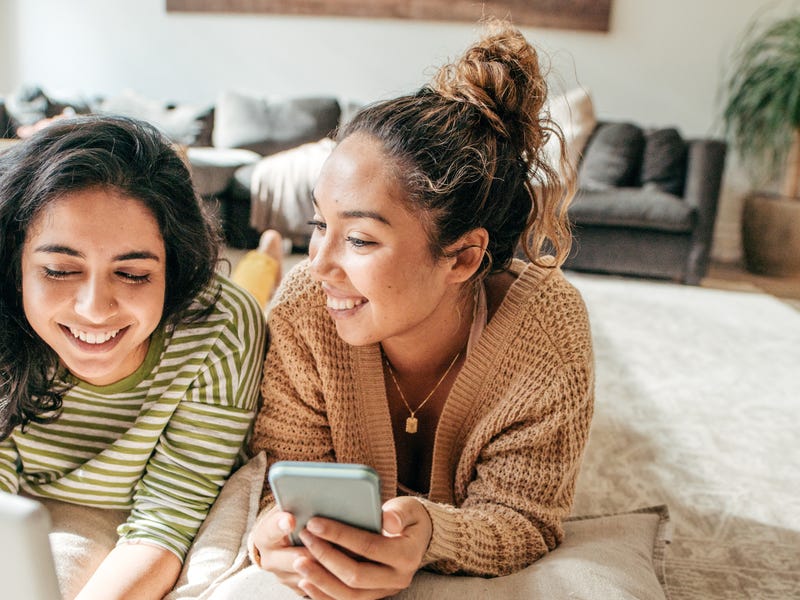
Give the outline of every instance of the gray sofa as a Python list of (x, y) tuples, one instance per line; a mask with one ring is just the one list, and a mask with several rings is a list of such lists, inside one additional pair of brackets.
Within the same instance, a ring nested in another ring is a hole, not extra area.
[[(565, 267), (569, 269), (668, 279), (696, 285), (707, 271), (726, 150), (724, 142), (708, 139), (684, 140), (675, 128), (645, 130), (631, 123), (599, 122), (586, 144), (578, 170), (579, 191), (569, 210), (575, 241)], [(359, 105), (332, 97), (268, 98), (231, 91), (220, 94), (214, 107), (166, 106), (131, 94), (92, 103), (91, 109), (139, 117), (154, 122), (185, 148), (198, 192), (217, 209), (228, 245), (239, 248), (254, 248), (264, 227), (278, 228), (300, 251), (307, 242), (305, 219), (296, 218), (290, 226), (281, 215), (292, 204), (297, 212), (307, 212), (308, 180), (314, 177), (302, 162), (320, 162), (325, 154), (302, 151), (304, 147), (331, 134)], [(254, 223), (254, 174), (259, 168), (261, 181), (265, 178), (264, 167), (276, 170), (275, 193), (264, 210), (274, 215), (269, 219)], [(15, 104), (27, 108), (26, 119), (42, 110), (42, 117), (56, 114), (67, 104), (47, 98), (40, 89)], [(10, 133), (13, 121), (0, 101), (0, 131)], [(275, 157), (265, 165), (265, 157)]]
[[(280, 230), (283, 235), (302, 247), (304, 243), (303, 236), (296, 236), (298, 225), (284, 227), (279, 218), (268, 222), (259, 228), (251, 227), (252, 213), (253, 177), (257, 168), (270, 167), (261, 162), (267, 157), (276, 157), (331, 136), (352, 108), (352, 104), (331, 96), (271, 98), (259, 97), (231, 91), (221, 94), (216, 103), (210, 146), (190, 146), (186, 151), (195, 185), (201, 196), (217, 205), (224, 230), (226, 243), (234, 248), (254, 248), (257, 244), (261, 230), (269, 227)], [(313, 212), (302, 219), (303, 232), (308, 228), (304, 225)], [(276, 163), (275, 168), (281, 168), (284, 163)]]
[(697, 285), (707, 270), (726, 151), (725, 142), (708, 139), (684, 140), (675, 129), (644, 130), (630, 123), (599, 122), (585, 147), (578, 171), (578, 192), (568, 211), (574, 234), (573, 249), (564, 266), (568, 269), (668, 279)]
[[(331, 96), (273, 97), (235, 91), (225, 91), (218, 96), (214, 105), (171, 104), (126, 92), (109, 98), (54, 98), (39, 86), (23, 86), (5, 98), (0, 97), (0, 137), (14, 138), (20, 126), (32, 125), (44, 119), (60, 115), (66, 107), (70, 113), (99, 113), (124, 115), (148, 121), (157, 126), (185, 152), (197, 191), (217, 213), (223, 228), (227, 245), (240, 248), (248, 248), (257, 246), (260, 231), (251, 227), (251, 176), (261, 160), (328, 137), (358, 104)], [(281, 231), (291, 238), (294, 231)]]

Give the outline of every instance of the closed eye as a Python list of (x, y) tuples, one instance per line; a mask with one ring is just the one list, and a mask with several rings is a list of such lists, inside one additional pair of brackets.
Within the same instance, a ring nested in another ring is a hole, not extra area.
[(138, 275), (130, 273), (123, 271), (116, 271), (116, 274), (125, 281), (131, 283), (135, 284), (144, 283), (150, 281), (150, 274)]
[(70, 276), (78, 273), (78, 271), (73, 271), (53, 269), (48, 268), (44, 266), (43, 270), (45, 277), (50, 279), (59, 280), (64, 279)]

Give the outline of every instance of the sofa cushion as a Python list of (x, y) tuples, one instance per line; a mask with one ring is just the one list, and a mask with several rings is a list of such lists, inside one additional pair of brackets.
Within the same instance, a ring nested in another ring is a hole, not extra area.
[[(557, 95), (549, 98), (547, 106), (552, 120), (561, 128), (564, 138), (567, 157), (574, 169), (579, 164), (581, 155), (593, 130), (597, 123), (592, 100), (588, 91), (582, 88), (575, 88), (562, 95)], [(551, 136), (545, 145), (544, 150), (550, 165), (558, 170), (560, 157), (560, 145), (556, 136)]]
[(229, 148), (245, 148), (266, 156), (304, 143), (318, 140), (328, 136), (338, 126), (341, 110), (338, 100), (333, 97), (308, 97), (285, 99), (272, 99), (252, 96), (229, 90), (219, 96), (216, 106), (214, 130), (212, 134), (213, 146)]
[(602, 191), (580, 190), (571, 204), (568, 211), (571, 222), (580, 226), (613, 226), (656, 230), (680, 233), (691, 232), (696, 217), (694, 208), (676, 196), (651, 188), (616, 188)]
[(212, 108), (208, 106), (185, 104), (171, 105), (142, 96), (132, 91), (126, 91), (121, 94), (104, 99), (98, 102), (93, 111), (102, 114), (120, 115), (147, 121), (156, 127), (173, 142), (184, 145), (196, 145), (203, 136), (207, 137), (208, 122), (211, 117)]
[(635, 186), (638, 181), (645, 141), (644, 133), (638, 126), (628, 123), (602, 123), (594, 131), (586, 146), (578, 174), (578, 188), (589, 190), (602, 190), (616, 187)]
[(674, 128), (664, 128), (645, 132), (645, 142), (640, 175), (640, 183), (644, 186), (652, 186), (665, 192), (679, 196), (683, 195), (686, 174), (687, 160), (687, 145), (679, 132)]

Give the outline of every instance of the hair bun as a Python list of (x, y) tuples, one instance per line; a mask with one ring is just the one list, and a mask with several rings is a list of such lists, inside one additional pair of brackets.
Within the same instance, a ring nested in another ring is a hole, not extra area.
[(541, 75), (537, 53), (517, 28), (506, 21), (490, 20), (487, 24), (487, 32), (481, 39), (468, 49), (460, 59), (441, 68), (432, 81), (431, 88), (440, 95), (456, 101), (469, 103), (479, 109), (498, 134), (507, 137), (512, 137), (514, 132), (508, 130), (517, 124), (522, 125), (537, 117), (543, 106), (547, 90), (546, 83)]

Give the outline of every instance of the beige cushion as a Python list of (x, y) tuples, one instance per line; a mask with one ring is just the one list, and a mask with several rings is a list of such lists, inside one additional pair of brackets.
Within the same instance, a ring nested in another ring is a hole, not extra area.
[[(181, 574), (174, 589), (165, 599), (171, 600), (194, 599), (200, 600), (208, 597), (219, 583), (247, 565), (246, 536), (255, 519), (266, 471), (266, 456), (261, 452), (233, 474), (224, 485), (207, 518), (199, 530), (185, 560)], [(116, 528), (127, 519), (128, 511), (98, 509), (45, 499), (37, 498), (48, 508), (53, 524), (50, 537), (60, 588), (65, 599), (71, 599), (77, 594), (117, 542)]]
[[(562, 95), (557, 95), (550, 98), (548, 104), (551, 119), (561, 127), (564, 136), (566, 153), (571, 165), (576, 168), (580, 161), (581, 155), (597, 123), (592, 100), (588, 91), (582, 88), (575, 88)], [(544, 148), (549, 164), (558, 169), (560, 148), (557, 138), (551, 137)]]
[(527, 600), (564, 598), (652, 600), (665, 599), (663, 562), (668, 518), (666, 507), (660, 506), (640, 512), (574, 519), (565, 523), (565, 540), (557, 549), (525, 569), (512, 575), (492, 579), (472, 577), (449, 577), (421, 571), (415, 578), (412, 587), (395, 597), (402, 600), (449, 599), (464, 600), (494, 598)]
[[(638, 600), (664, 600), (664, 550), (667, 539), (668, 513), (666, 507), (660, 506), (627, 513), (572, 519), (565, 523), (566, 539), (557, 549), (522, 571), (505, 577), (490, 578), (447, 576), (421, 571), (416, 575), (410, 588), (395, 597), (404, 600), (483, 600), (487, 598), (531, 600), (550, 600), (558, 598), (606, 598)], [(278, 600), (298, 597), (289, 589), (282, 585), (269, 573), (251, 565), (217, 587), (212, 600)]]
[(52, 525), (49, 537), (60, 588), (64, 599), (69, 600), (75, 597), (108, 554), (115, 546), (118, 540), (117, 527), (127, 519), (130, 511), (122, 510), (101, 509), (36, 497), (49, 511)]

